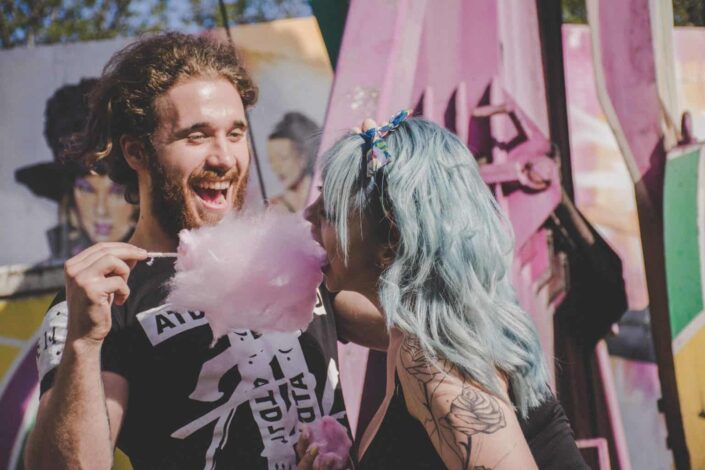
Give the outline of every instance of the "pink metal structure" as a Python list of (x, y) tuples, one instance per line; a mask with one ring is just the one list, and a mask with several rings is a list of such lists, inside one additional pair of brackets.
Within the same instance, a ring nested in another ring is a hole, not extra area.
[(618, 143), (634, 185), (640, 223), (654, 342), (663, 397), (661, 401), (668, 429), (668, 446), (672, 449), (677, 469), (690, 469), (689, 453), (686, 446), (674, 368), (665, 274), (663, 227), (663, 189), (667, 147), (676, 143), (672, 112), (673, 80), (667, 76), (673, 69), (671, 46), (672, 14), (667, 16), (671, 2), (643, 0), (627, 0), (616, 2), (601, 0), (588, 0), (587, 5), (593, 43), (594, 66), (598, 97)]
[[(523, 304), (536, 320), (548, 358), (553, 356), (552, 311), (558, 297), (538, 294), (552, 276), (550, 255), (542, 225), (561, 198), (557, 167), (550, 157), (545, 91), (536, 10), (532, 3), (497, 2), (490, 0), (467, 2), (450, 0), (440, 9), (423, 0), (387, 1), (355, 0), (350, 6), (321, 146), (326, 149), (351, 126), (371, 116), (382, 122), (402, 107), (416, 106), (416, 112), (456, 132), (485, 164), (482, 171), (510, 216), (517, 236), (517, 259), (515, 277)], [(367, 358), (367, 350), (347, 345), (341, 351), (341, 369), (352, 426), (356, 426), (364, 382), (360, 375)]]
[[(435, 3), (423, 0), (356, 0), (351, 2), (336, 71), (336, 77), (327, 114), (321, 148), (325, 149), (350, 128), (369, 116), (383, 122), (400, 108), (415, 107), (417, 113), (452, 130), (465, 141), (480, 163), (483, 177), (509, 215), (516, 234), (515, 286), (521, 303), (536, 322), (547, 358), (554, 358), (553, 312), (563, 298), (566, 286), (564, 261), (551, 247), (551, 233), (543, 226), (562, 198), (559, 165), (549, 137), (549, 121), (537, 3), (506, 0), (447, 0), (440, 9)], [(380, 400), (383, 387), (383, 361), (379, 356), (355, 345), (340, 347), (342, 383), (352, 428), (361, 430)], [(617, 447), (621, 462), (627, 461), (625, 448)], [(612, 390), (604, 390), (608, 402), (615, 403)], [(622, 430), (618, 418), (612, 425), (612, 429)]]
[(583, 439), (576, 441), (579, 449), (594, 449), (596, 452), (600, 470), (610, 470), (611, 468), (609, 457), (608, 444), (604, 438), (596, 438), (592, 439)]

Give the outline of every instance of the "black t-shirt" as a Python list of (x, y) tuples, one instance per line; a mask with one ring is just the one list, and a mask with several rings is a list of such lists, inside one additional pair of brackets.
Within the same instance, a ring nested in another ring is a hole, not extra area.
[[(128, 406), (117, 444), (130, 458), (135, 469), (178, 468), (209, 468), (286, 469), (295, 468), (295, 446), (301, 425), (325, 415), (332, 415), (347, 425), (336, 363), (337, 337), (333, 315), (326, 314), (327, 297), (319, 298), (313, 321), (305, 332), (268, 334), (260, 335), (251, 331), (233, 331), (213, 344), (212, 332), (203, 313), (195, 311), (176, 311), (164, 302), (167, 292), (164, 285), (173, 274), (173, 261), (157, 258), (152, 266), (142, 262), (135, 267), (129, 278), (130, 296), (124, 305), (112, 307), (112, 328), (103, 345), (101, 354), (102, 368), (125, 377), (129, 384)], [(64, 295), (60, 294), (47, 312), (38, 346), (38, 362), (42, 394), (52, 386), (65, 338), (67, 311)], [(233, 313), (237, 314), (237, 305), (233, 305)]]

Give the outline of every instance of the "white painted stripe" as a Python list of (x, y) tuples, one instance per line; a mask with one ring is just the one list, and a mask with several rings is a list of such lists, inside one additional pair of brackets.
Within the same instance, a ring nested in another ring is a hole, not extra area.
[(667, 160), (674, 160), (691, 153), (696, 149), (703, 148), (703, 143), (697, 143), (695, 144), (691, 144), (677, 147), (667, 153)]
[(39, 396), (40, 388), (38, 383), (34, 389), (24, 414), (21, 425), (17, 434), (11, 455), (9, 469), (14, 469), (20, 467), (19, 463), (22, 458), (22, 452), (25, 442), (24, 438), (26, 437), (34, 423), (39, 403)]
[(674, 355), (679, 353), (682, 348), (702, 329), (705, 328), (705, 309), (697, 314), (683, 330), (678, 334), (673, 342), (673, 347)]
[(5, 346), (7, 346), (19, 348), (23, 348), (29, 340), (21, 340), (16, 338), (0, 336), (0, 345)]

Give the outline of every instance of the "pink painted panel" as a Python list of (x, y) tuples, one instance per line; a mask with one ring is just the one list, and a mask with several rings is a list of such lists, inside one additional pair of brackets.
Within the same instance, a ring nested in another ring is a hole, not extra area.
[(649, 8), (649, 2), (644, 0), (624, 0), (617, 2), (600, 2), (599, 12), (599, 38), (601, 46), (599, 53), (595, 58), (602, 67), (605, 87), (623, 134), (632, 154), (626, 154), (634, 182), (644, 177), (647, 185), (655, 197), (654, 202), (660, 205), (660, 195), (663, 176), (663, 159), (657, 157), (662, 132), (660, 127), (661, 111), (658, 95)]
[[(634, 185), (644, 256), (654, 346), (659, 366), (658, 370), (668, 432), (668, 438), (677, 468), (689, 468), (689, 458), (684, 436), (673, 364), (664, 264), (662, 204), (665, 161), (664, 134), (662, 128), (664, 117), (657, 79), (655, 48), (663, 46), (654, 42), (652, 28), (667, 32), (671, 26), (662, 24), (663, 17), (655, 14), (659, 6), (668, 2), (653, 2), (649, 0), (626, 0), (615, 2), (600, 0), (587, 0), (587, 5), (593, 43), (593, 57), (598, 95), (600, 103), (614, 134)], [(621, 439), (614, 442), (621, 460), (629, 457)], [(662, 66), (669, 68), (674, 66), (664, 62)]]
[[(379, 121), (386, 120), (395, 110), (410, 106), (412, 82), (411, 78), (415, 72), (426, 0), (403, 0), (379, 2), (372, 0), (357, 0), (351, 2), (337, 66), (335, 79), (327, 113), (321, 143), (321, 150), (327, 149), (353, 125), (359, 125), (366, 117), (373, 117)], [(339, 346), (341, 380), (351, 427), (356, 430), (369, 350), (353, 344)], [(316, 199), (321, 176), (317, 170), (309, 200)]]
[[(421, 43), (419, 48), (417, 69), (413, 78), (414, 82), (413, 92), (410, 98), (415, 105), (422, 96), (426, 87), (433, 87), (433, 96), (429, 103), (433, 112), (424, 113), (425, 117), (443, 125), (449, 125), (446, 113), (450, 114), (449, 104), (460, 83), (464, 83), (465, 93), (464, 105), (468, 111), (478, 106), (497, 72), (499, 52), (497, 46), (496, 0), (476, 0), (471, 2), (455, 1), (445, 2), (443, 8), (430, 8), (425, 17)], [(475, 141), (469, 145), (472, 150), (476, 150)], [(459, 133), (464, 130), (455, 128)]]
[[(350, 6), (323, 135), (321, 149), (325, 150), (350, 127), (358, 124), (367, 117), (385, 120), (400, 108), (416, 106), (424, 116), (456, 132), (478, 157), (495, 157), (497, 163), (516, 161), (522, 163), (534, 157), (545, 156), (551, 148), (546, 137), (548, 126), (536, 8), (532, 2), (518, 2), (507, 0), (446, 0), (440, 9), (437, 3), (418, 0), (353, 0)], [(561, 198), (557, 167), (548, 167), (551, 182), (546, 190), (530, 192), (521, 190), (506, 194), (499, 192), (498, 197), (509, 213), (520, 248), (539, 228)], [(526, 265), (517, 287), (521, 303), (539, 323), (546, 339), (552, 335), (552, 310), (544, 298), (536, 299), (535, 284), (546, 275), (537, 271), (549, 264), (545, 239), (534, 247), (537, 261)], [(368, 351), (353, 345), (340, 347), (342, 383), (352, 426), (356, 427), (363, 386), (383, 386), (375, 383), (363, 384)], [(514, 106), (527, 138), (517, 146), (493, 154), (491, 142), (513, 137), (507, 117), (473, 116), (473, 110), (482, 105), (491, 104), (491, 84), (498, 78), (498, 87), (519, 98)], [(498, 20), (498, 10), (504, 11), (508, 20)]]

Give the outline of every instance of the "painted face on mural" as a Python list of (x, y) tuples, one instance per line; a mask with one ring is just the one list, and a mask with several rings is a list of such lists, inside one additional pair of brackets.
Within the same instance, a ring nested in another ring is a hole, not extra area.
[(304, 175), (306, 168), (306, 159), (297, 148), (296, 144), (293, 140), (286, 138), (270, 138), (267, 143), (267, 152), (271, 168), (285, 189), (290, 189), (296, 186), (301, 180)]
[(246, 190), (250, 157), (246, 134), (247, 128), (245, 110), (240, 96), (235, 87), (226, 79), (202, 77), (179, 82), (157, 100), (159, 124), (152, 137), (155, 154), (148, 159), (151, 184), (152, 211), (168, 234), (176, 234), (179, 230), (218, 222), (229, 210), (241, 208)]
[(99, 175), (86, 175), (75, 179), (73, 187), (73, 196), (78, 224), (92, 242), (107, 242), (124, 240), (133, 228), (134, 222), (135, 207), (124, 200), (124, 187), (111, 181), (107, 176)]

